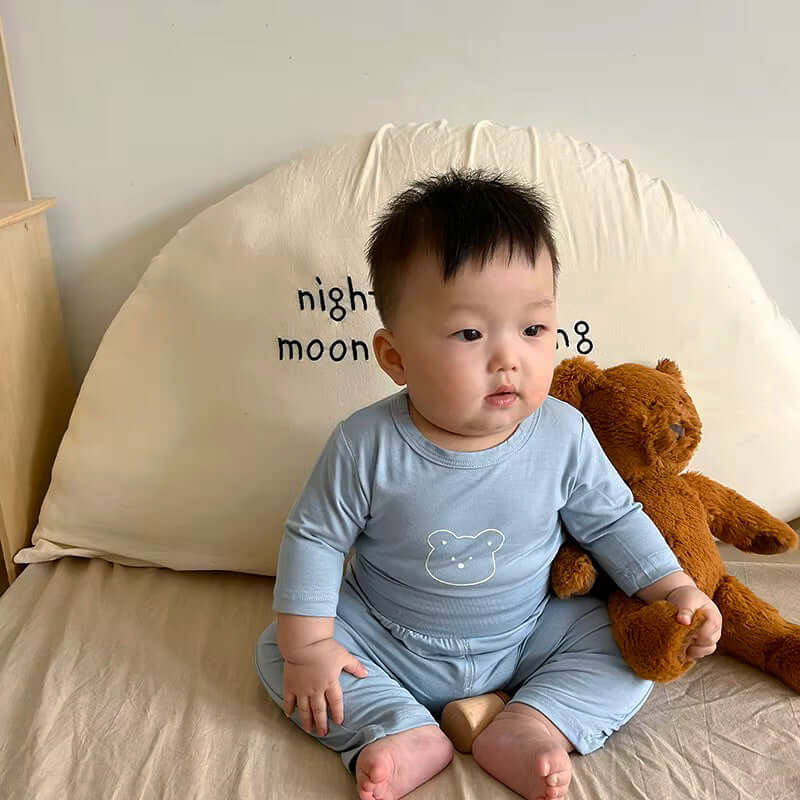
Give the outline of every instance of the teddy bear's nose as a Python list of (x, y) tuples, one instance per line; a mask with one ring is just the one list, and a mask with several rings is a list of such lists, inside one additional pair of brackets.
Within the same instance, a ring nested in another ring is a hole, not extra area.
[(685, 430), (683, 426), (678, 424), (673, 424), (669, 426), (671, 430), (675, 433), (678, 439), (680, 439), (684, 436)]

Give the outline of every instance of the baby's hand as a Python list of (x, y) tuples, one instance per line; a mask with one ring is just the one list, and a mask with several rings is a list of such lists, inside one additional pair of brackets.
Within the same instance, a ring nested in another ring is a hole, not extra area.
[(691, 659), (699, 659), (714, 652), (721, 634), (722, 618), (718, 608), (708, 596), (694, 586), (684, 585), (671, 590), (664, 599), (679, 608), (676, 619), (680, 624), (690, 625), (696, 610), (702, 610), (705, 616), (705, 622), (695, 631), (686, 655)]
[(284, 661), (283, 682), (283, 710), (289, 717), (297, 705), (302, 727), (310, 734), (315, 723), (319, 736), (327, 735), (328, 706), (334, 723), (342, 725), (343, 721), (343, 702), (339, 676), (342, 670), (346, 671), (359, 678), (366, 677), (367, 671), (362, 664), (334, 639), (324, 639), (292, 652)]

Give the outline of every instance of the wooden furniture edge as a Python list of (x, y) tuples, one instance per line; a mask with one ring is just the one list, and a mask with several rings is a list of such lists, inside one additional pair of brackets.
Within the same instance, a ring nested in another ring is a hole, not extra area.
[(56, 201), (54, 197), (39, 197), (32, 200), (13, 203), (11, 202), (0, 202), (0, 228), (18, 223), (43, 212), (54, 206)]
[(53, 205), (52, 199), (48, 198), (16, 214), (15, 221), (0, 227), (0, 340), (3, 354), (0, 378), (0, 538), (7, 582), (12, 584), (22, 568), (13, 561), (15, 553), (29, 544), (38, 519), (40, 507), (50, 482), (52, 467), (75, 400), (75, 390), (66, 348), (60, 300), (54, 277), (45, 210)]

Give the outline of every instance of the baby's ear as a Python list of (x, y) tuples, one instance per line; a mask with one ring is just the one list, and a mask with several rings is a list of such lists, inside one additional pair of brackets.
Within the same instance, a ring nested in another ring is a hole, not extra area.
[(555, 368), (549, 394), (579, 409), (581, 408), (584, 397), (599, 388), (604, 380), (603, 371), (592, 361), (583, 356), (579, 356), (563, 360)]

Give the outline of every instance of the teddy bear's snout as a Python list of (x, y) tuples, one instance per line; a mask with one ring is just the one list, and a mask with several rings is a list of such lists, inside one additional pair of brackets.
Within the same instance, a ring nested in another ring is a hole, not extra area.
[(683, 437), (685, 433), (685, 429), (682, 425), (678, 424), (672, 424), (668, 426), (676, 435), (679, 441)]

